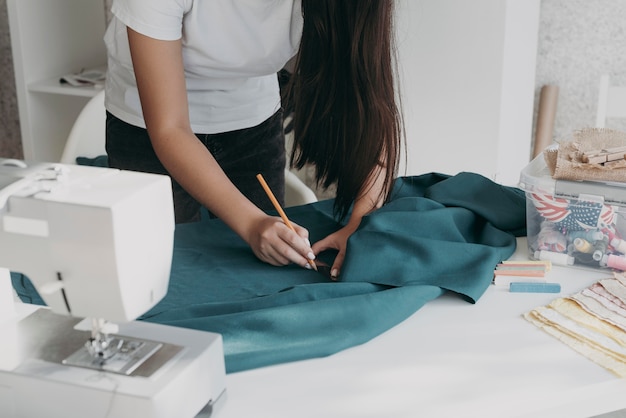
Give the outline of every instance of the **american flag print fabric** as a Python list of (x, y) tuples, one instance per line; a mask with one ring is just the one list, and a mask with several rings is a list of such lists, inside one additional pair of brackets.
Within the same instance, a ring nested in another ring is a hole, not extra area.
[(545, 219), (553, 223), (555, 227), (568, 231), (582, 231), (599, 228), (611, 228), (614, 222), (615, 212), (611, 205), (606, 205), (600, 202), (583, 200), (571, 200), (560, 198), (556, 198), (548, 194), (532, 193), (532, 200), (535, 207), (540, 215)]

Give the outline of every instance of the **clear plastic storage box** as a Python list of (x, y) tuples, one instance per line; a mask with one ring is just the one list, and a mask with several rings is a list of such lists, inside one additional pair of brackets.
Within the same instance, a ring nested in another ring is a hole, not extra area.
[(527, 234), (529, 255), (531, 259), (551, 260), (555, 264), (597, 268), (605, 268), (626, 271), (626, 183), (553, 180), (542, 153), (521, 171), (519, 187), (526, 192), (527, 218)]

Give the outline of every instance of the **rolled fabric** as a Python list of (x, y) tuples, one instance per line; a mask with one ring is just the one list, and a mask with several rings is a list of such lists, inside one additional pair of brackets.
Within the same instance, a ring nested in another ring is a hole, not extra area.
[(553, 142), (553, 137), (554, 125), (557, 108), (559, 89), (559, 87), (555, 85), (544, 85), (541, 90), (539, 104), (537, 122), (536, 126), (535, 141), (533, 152), (533, 158), (540, 154), (543, 150)]

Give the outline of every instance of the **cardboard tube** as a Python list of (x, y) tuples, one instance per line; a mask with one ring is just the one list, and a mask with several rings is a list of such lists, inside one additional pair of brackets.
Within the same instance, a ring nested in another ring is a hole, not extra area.
[(533, 158), (540, 154), (543, 150), (553, 142), (554, 123), (556, 114), (558, 98), (559, 87), (555, 85), (544, 85), (541, 90), (540, 95), (536, 128), (534, 148), (533, 149)]

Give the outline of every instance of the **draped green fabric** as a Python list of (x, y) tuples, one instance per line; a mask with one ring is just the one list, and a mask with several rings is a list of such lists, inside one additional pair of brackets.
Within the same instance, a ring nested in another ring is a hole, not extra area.
[[(328, 355), (369, 340), (399, 323), (420, 309), (424, 304), (448, 291), (458, 294), (460, 303), (476, 303), (492, 281), (494, 265), (513, 254), (516, 243), (515, 236), (525, 235), (525, 197), (521, 190), (499, 185), (477, 174), (463, 173), (453, 176), (432, 173), (428, 175), (398, 178), (390, 203), (363, 219), (360, 227), (349, 240), (346, 258), (339, 282), (333, 282), (321, 274), (297, 266), (275, 267), (260, 262), (245, 243), (220, 221), (207, 219), (197, 223), (177, 226), (169, 292), (163, 300), (143, 316), (141, 320), (220, 333), (223, 337), (227, 371), (234, 372), (274, 364)], [(286, 209), (287, 215), (295, 222), (308, 228), (313, 243), (340, 227), (332, 215), (332, 200)], [(24, 301), (38, 301), (36, 294), (27, 282), (14, 277), (14, 285)], [(329, 253), (319, 257), (330, 263), (334, 255)]]

